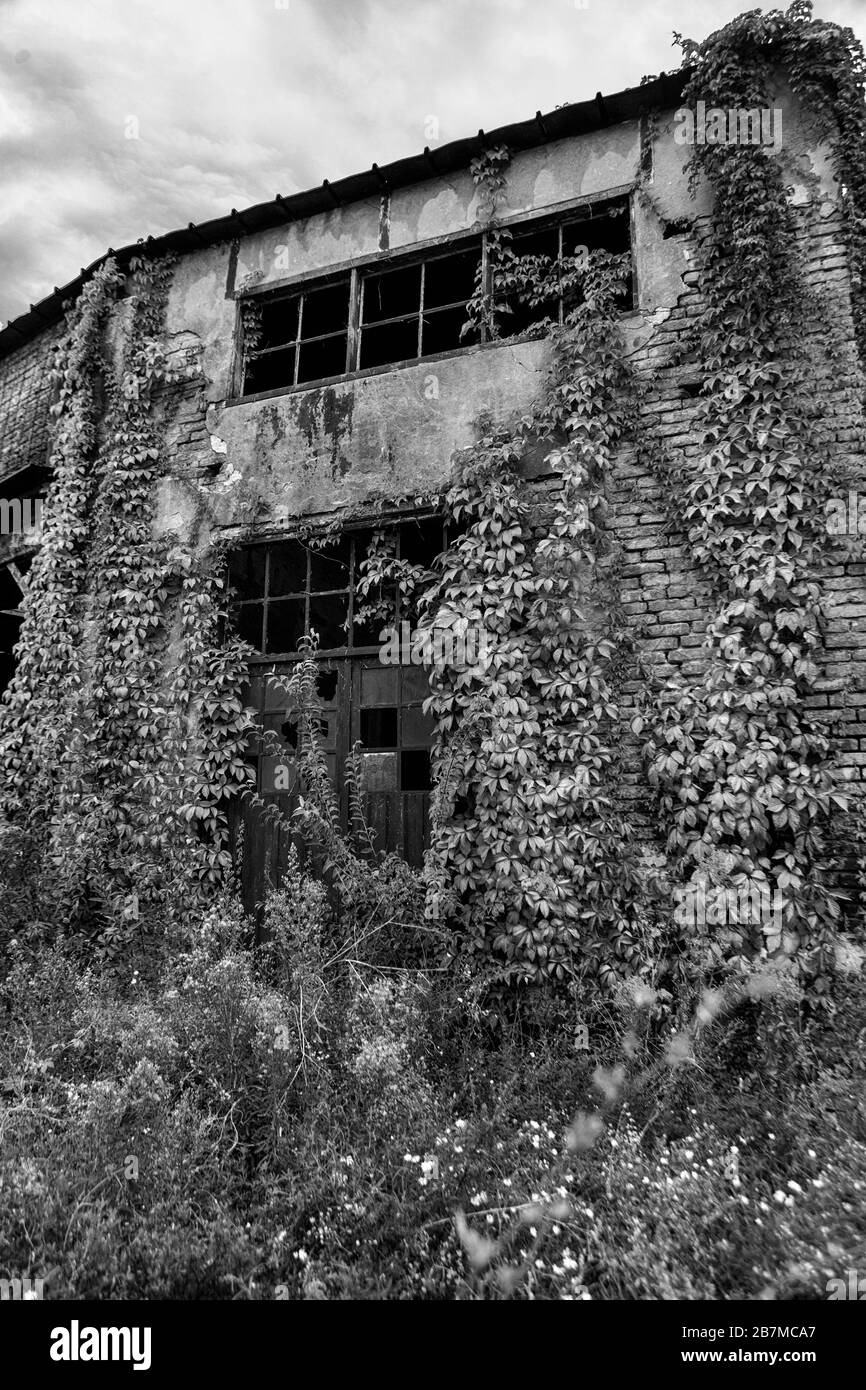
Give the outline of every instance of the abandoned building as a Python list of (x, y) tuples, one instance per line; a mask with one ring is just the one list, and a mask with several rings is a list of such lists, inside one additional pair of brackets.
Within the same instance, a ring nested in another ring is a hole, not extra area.
[[(399, 554), (417, 564), (442, 549), (443, 520), (429, 500), (447, 488), (453, 452), (471, 444), (480, 415), (512, 421), (527, 413), (545, 382), (549, 345), (532, 323), (552, 310), (516, 306), (505, 335), (468, 344), (462, 330), (489, 234), (470, 165), (486, 148), (507, 147), (511, 159), (497, 223), (510, 230), (516, 250), (558, 257), (581, 247), (631, 253), (632, 274), (621, 318), (633, 365), (645, 384), (644, 418), (670, 450), (697, 457), (698, 376), (678, 350), (702, 307), (702, 283), (695, 255), (712, 206), (706, 189), (690, 194), (676, 116), (685, 78), (664, 74), (633, 89), (575, 104), (245, 210), (114, 252), (121, 266), (135, 253), (176, 255), (166, 314), (171, 354), (185, 369), (166, 417), (164, 471), (154, 498), (153, 527), (192, 550), (220, 535), (237, 544), (231, 563), (239, 629), (254, 649), (249, 699), (292, 757), (284, 687), (271, 679), (290, 669), (301, 635), (318, 632), (323, 741), (336, 785), (353, 742), (360, 740), (368, 766), (370, 815), (380, 843), (419, 863), (429, 832), (431, 718), (422, 709), (428, 685), (423, 665), (382, 665), (377, 633), (355, 618), (357, 571), (375, 526), (393, 531)], [(640, 688), (640, 661), (660, 673), (699, 671), (710, 603), (708, 590), (676, 525), (676, 501), (624, 446), (606, 483), (608, 528), (621, 556), (621, 596), (639, 654), (622, 696), (626, 708)], [(826, 380), (823, 403), (827, 437), (839, 458), (862, 462), (864, 436), (848, 267), (831, 164), (808, 116), (780, 78), (777, 100), (784, 134), (770, 154), (784, 165), (812, 283), (841, 327), (846, 349)], [(0, 483), (4, 500), (44, 497), (49, 482), (51, 355), (62, 327), (62, 311), (93, 275), (92, 267), (0, 331)], [(844, 778), (856, 784), (866, 766), (866, 562), (847, 548), (828, 570), (825, 680), (811, 704), (830, 725)], [(28, 569), (38, 538), (24, 532), (0, 537), (0, 682), (9, 683)], [(246, 836), (245, 885), (253, 900), (278, 875), (287, 833), (250, 811)], [(622, 786), (636, 824), (655, 830), (636, 742)], [(291, 789), (275, 783), (276, 756), (253, 753), (261, 798), (291, 805)], [(306, 535), (343, 519), (335, 544), (320, 550), (304, 544)]]

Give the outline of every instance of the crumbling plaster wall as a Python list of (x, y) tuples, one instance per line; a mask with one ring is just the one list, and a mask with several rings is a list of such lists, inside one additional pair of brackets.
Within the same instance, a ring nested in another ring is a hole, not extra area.
[[(231, 400), (237, 373), (237, 295), (243, 288), (290, 284), (294, 279), (478, 229), (479, 196), (468, 171), (394, 192), (389, 200), (369, 199), (183, 258), (177, 267), (169, 307), (168, 329), (177, 348), (184, 349), (201, 374), (195, 409), (183, 408), (169, 432), (169, 445), (178, 455), (179, 472), (206, 477), (212, 523), (228, 529), (253, 517), (262, 530), (278, 529), (298, 518), (356, 511), (379, 496), (408, 496), (437, 490), (447, 481), (452, 451), (471, 443), (477, 418), (486, 410), (502, 421), (527, 412), (544, 381), (548, 348), (540, 341), (488, 344), (395, 370), (386, 369), (324, 387), (301, 388), (257, 401)], [(646, 197), (633, 198), (633, 224), (638, 296), (637, 309), (624, 317), (626, 332), (636, 346), (670, 316), (683, 296), (691, 252), (684, 237), (665, 235), (666, 229), (709, 213), (706, 189), (692, 199), (682, 170), (689, 151), (674, 141), (673, 111), (643, 124), (652, 149)], [(637, 185), (642, 169), (642, 122), (633, 121), (517, 154), (509, 167), (506, 197), (499, 214), (504, 219)], [(831, 196), (826, 154), (784, 89), (782, 163), (800, 202)], [(194, 513), (179, 477), (162, 488), (158, 525), (183, 529)]]

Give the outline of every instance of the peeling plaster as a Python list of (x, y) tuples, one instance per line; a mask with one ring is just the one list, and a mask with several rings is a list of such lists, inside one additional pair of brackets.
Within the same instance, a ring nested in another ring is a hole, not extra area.
[[(453, 452), (473, 442), (479, 416), (486, 411), (511, 422), (528, 412), (544, 382), (548, 348), (541, 341), (503, 342), (323, 386), (286, 392), (263, 400), (228, 404), (238, 303), (225, 295), (228, 246), (188, 254), (178, 264), (170, 297), (168, 326), (173, 347), (195, 351), (203, 377), (207, 439), (190, 457), (213, 475), (206, 485), (221, 526), (239, 524), (243, 513), (275, 527), (303, 515), (331, 515), (343, 508), (357, 510), (382, 497), (430, 494), (448, 484)], [(276, 282), (437, 238), (467, 233), (476, 215), (479, 197), (468, 169), (239, 239), (236, 284)], [(627, 337), (635, 349), (651, 337), (685, 295), (684, 277), (690, 266), (688, 233), (664, 237), (665, 227), (692, 224), (712, 210), (710, 190), (702, 185), (692, 199), (684, 169), (689, 151), (674, 141), (672, 112), (667, 112), (651, 128), (652, 204), (635, 196), (632, 221), (641, 305), (621, 320)], [(637, 184), (641, 165), (640, 121), (635, 120), (516, 154), (509, 168), (504, 216), (560, 206), (578, 197), (602, 197), (613, 188)], [(825, 192), (821, 212), (835, 210), (827, 150), (783, 96), (785, 143), (780, 157), (798, 196), (816, 181)]]

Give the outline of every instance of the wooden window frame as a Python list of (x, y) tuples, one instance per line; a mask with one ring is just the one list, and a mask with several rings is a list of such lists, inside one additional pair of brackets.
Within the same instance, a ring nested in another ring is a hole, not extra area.
[[(262, 594), (247, 598), (235, 598), (233, 608), (263, 606), (261, 642), (254, 656), (250, 658), (250, 665), (266, 665), (273, 662), (286, 663), (301, 660), (301, 655), (296, 651), (268, 652), (268, 609), (271, 604), (289, 600), (304, 600), (304, 631), (308, 636), (310, 629), (310, 600), (337, 595), (347, 595), (347, 641), (342, 646), (321, 648), (318, 655), (323, 659), (364, 657), (375, 656), (380, 650), (380, 643), (356, 643), (352, 640), (355, 626), (356, 590), (358, 566), (356, 547), (360, 539), (365, 543), (374, 532), (397, 532), (397, 559), (401, 558), (402, 530), (415, 523), (439, 520), (442, 526), (443, 546), (448, 544), (449, 522), (437, 512), (420, 512), (384, 519), (377, 524), (344, 528), (333, 540), (350, 540), (349, 582), (346, 587), (321, 590), (311, 588), (312, 556), (316, 553), (327, 553), (327, 547), (310, 546), (297, 534), (270, 538), (237, 547), (238, 551), (265, 548), (265, 568)], [(307, 550), (304, 588), (289, 593), (270, 595), (270, 567), (272, 550), (288, 542), (296, 542)], [(397, 589), (394, 621), (398, 626), (403, 619), (401, 595)]]
[[(297, 334), (292, 341), (247, 353), (244, 343), (242, 321), (239, 314), (238, 347), (238, 393), (230, 403), (236, 405), (399, 368), (470, 350), (478, 344), (468, 344), (423, 356), (424, 298), (427, 265), (436, 260), (466, 252), (480, 241), (481, 272), (488, 294), (492, 289), (492, 268), (489, 261), (487, 229), (481, 229), (439, 239), (415, 250), (372, 257), (318, 275), (312, 274), (288, 284), (264, 287), (238, 297), (240, 304), (300, 298)], [(342, 280), (346, 277), (349, 300), (344, 371), (330, 376), (298, 382), (302, 349), (308, 344), (342, 336), (337, 331), (302, 339), (303, 297)], [(637, 301), (637, 278), (629, 191), (617, 189), (593, 199), (583, 199), (555, 210), (516, 215), (502, 220), (499, 226), (518, 235), (557, 228), (558, 257), (562, 256), (563, 233), (567, 227), (610, 215), (610, 209), (618, 204), (626, 221), (632, 265), (632, 300), (622, 310), (629, 313)], [(365, 326), (363, 319), (364, 286), (371, 277), (420, 263), (421, 271), (418, 310)], [(412, 321), (417, 316), (418, 324), (416, 355), (366, 367), (360, 367), (364, 329)], [(243, 393), (249, 361), (292, 348), (294, 352), (293, 382), (263, 391)], [(464, 307), (468, 300), (458, 299), (428, 312), (432, 314)], [(508, 337), (492, 340), (482, 325), (481, 344), (510, 342)], [(557, 322), (563, 323), (562, 295), (557, 297)]]

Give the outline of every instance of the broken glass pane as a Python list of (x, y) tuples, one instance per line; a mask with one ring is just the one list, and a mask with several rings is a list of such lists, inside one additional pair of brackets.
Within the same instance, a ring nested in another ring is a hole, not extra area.
[(268, 588), (270, 597), (294, 594), (302, 594), (306, 588), (307, 558), (306, 548), (299, 541), (288, 541), (270, 546), (270, 566)]
[(268, 603), (266, 653), (288, 653), (296, 651), (298, 642), (304, 633), (304, 599), (282, 599)]
[(252, 546), (236, 550), (229, 556), (229, 584), (235, 591), (238, 599), (250, 599), (264, 596), (266, 547), (262, 546)]
[(297, 378), (297, 384), (345, 374), (347, 367), (347, 338), (345, 334), (334, 337), (329, 337), (302, 344), (299, 348), (300, 357)]
[(349, 320), (349, 278), (347, 277), (339, 283), (304, 292), (301, 338), (305, 340), (345, 330)]
[(342, 537), (321, 547), (310, 547), (310, 588), (315, 591), (336, 590), (349, 588), (349, 567), (350, 541), (348, 537)]
[(397, 708), (385, 708), (364, 709), (360, 710), (360, 732), (361, 742), (368, 748), (397, 747)]
[(236, 629), (240, 637), (251, 644), (258, 651), (262, 651), (262, 632), (264, 605), (260, 603), (236, 605), (233, 610)]
[(257, 346), (259, 350), (291, 343), (297, 337), (298, 312), (299, 296), (295, 296), (275, 299), (258, 301), (261, 327)]
[(427, 791), (431, 788), (430, 765), (430, 758), (428, 750), (410, 750), (401, 752), (401, 790), (406, 791)]
[(418, 317), (393, 323), (363, 328), (362, 334), (360, 364), (361, 369), (384, 365), (404, 360), (415, 359), (418, 355)]
[(411, 314), (417, 315), (420, 307), (421, 269), (420, 262), (412, 265), (367, 276), (364, 283), (363, 324), (370, 324)]
[(314, 594), (310, 596), (309, 623), (310, 631), (315, 630), (318, 635), (320, 651), (344, 647), (347, 646), (348, 594)]
[(440, 306), (466, 302), (473, 294), (477, 269), (480, 263), (481, 254), (480, 245), (474, 249), (440, 257), (427, 261), (425, 267), (424, 300), (425, 311)]
[(244, 395), (279, 389), (294, 384), (295, 349), (291, 347), (264, 354), (259, 357), (250, 357), (246, 364), (244, 380)]

